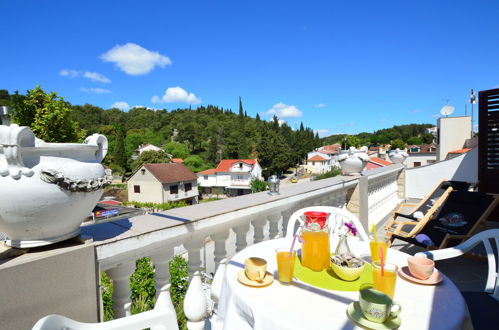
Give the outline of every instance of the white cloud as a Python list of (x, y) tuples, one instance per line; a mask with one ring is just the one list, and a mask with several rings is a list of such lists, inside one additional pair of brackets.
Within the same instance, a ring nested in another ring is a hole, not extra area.
[(114, 62), (121, 70), (130, 75), (141, 75), (146, 74), (153, 70), (155, 66), (164, 67), (172, 64), (171, 59), (155, 51), (150, 51), (134, 43), (128, 43), (124, 45), (117, 45), (99, 57), (106, 62)]
[(105, 83), (110, 83), (111, 81), (111, 80), (103, 75), (96, 72), (87, 72), (89, 71), (83, 73), (83, 75), (84, 77), (90, 79), (91, 81)]
[(435, 118), (439, 118), (443, 117), (439, 114), (436, 114), (432, 116)]
[(329, 131), (328, 129), (319, 129), (315, 130), (316, 134), (317, 132), (320, 137), (324, 137), (328, 135)]
[(121, 110), (125, 111), (130, 109), (130, 107), (128, 103), (123, 101), (118, 101), (120, 102), (115, 102), (112, 106), (111, 104), (111, 108), (117, 108)]
[(107, 93), (111, 93), (111, 91), (107, 89), (99, 88), (87, 88), (81, 87), (80, 90), (84, 92), (91, 92), (99, 94)]
[(168, 87), (164, 94), (161, 98), (155, 95), (151, 99), (151, 103), (164, 103), (162, 102), (171, 103), (178, 103), (197, 104), (202, 101), (198, 98), (193, 93), (189, 93), (181, 87), (177, 86), (178, 87)]
[(313, 106), (316, 108), (322, 108), (326, 106), (326, 104), (322, 103), (320, 103)]
[(339, 126), (342, 127), (348, 127), (355, 126), (356, 124), (355, 122), (351, 121), (350, 122), (344, 123), (340, 123)]
[(74, 70), (64, 69), (59, 72), (59, 75), (68, 77), (73, 78), (77, 77), (80, 73), (81, 72)]
[(266, 112), (265, 111), (264, 115), (277, 115), (278, 118), (297, 118), (302, 116), (303, 114), (296, 106), (292, 105), (287, 105), (281, 102), (276, 104), (270, 109)]

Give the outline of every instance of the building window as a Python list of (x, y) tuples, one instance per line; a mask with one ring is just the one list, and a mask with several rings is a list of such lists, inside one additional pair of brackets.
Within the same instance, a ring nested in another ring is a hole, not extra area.
[(243, 164), (241, 163), (239, 163), (239, 168), (243, 168)]
[(427, 160), (428, 165), (429, 164), (432, 164), (436, 162), (436, 160)]
[(414, 148), (410, 148), (410, 152), (414, 153), (419, 152), (420, 152), (420, 149), (416, 147), (412, 147)]
[(315, 162), (312, 162), (312, 166), (315, 166)]
[(204, 180), (208, 180), (208, 175), (204, 175)]
[(243, 178), (243, 176), (239, 176), (238, 174), (237, 179), (238, 180), (242, 180)]
[(145, 169), (144, 168), (142, 169), (141, 170), (142, 175), (145, 175)]
[(170, 188), (170, 194), (178, 194), (178, 185), (171, 185)]
[(134, 193), (140, 193), (140, 185), (134, 185)]
[(421, 166), (421, 162), (415, 162), (413, 163), (414, 167), (420, 167)]
[(193, 190), (192, 189), (192, 183), (185, 183), (184, 188), (185, 192)]

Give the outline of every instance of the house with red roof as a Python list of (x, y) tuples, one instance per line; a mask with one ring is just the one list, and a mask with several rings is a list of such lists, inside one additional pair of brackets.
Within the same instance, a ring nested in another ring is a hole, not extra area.
[(196, 204), (198, 199), (197, 176), (192, 171), (183, 164), (179, 163), (161, 163), (157, 164), (144, 164), (132, 174), (127, 183), (128, 187), (128, 199), (131, 201), (160, 203), (184, 201), (191, 204)]
[(316, 173), (318, 174), (325, 173), (331, 170), (333, 166), (340, 166), (337, 162), (336, 157), (337, 153), (336, 152), (320, 150), (315, 150), (307, 154), (307, 160), (304, 166), (306, 171), (310, 173)]
[(368, 170), (378, 168), (387, 166), (392, 165), (392, 163), (383, 159), (373, 156), (371, 157), (370, 157), (369, 161), (364, 169), (364, 170)]
[(210, 195), (214, 194), (218, 195), (235, 196), (247, 194), (251, 193), (251, 188), (250, 183), (252, 179), (256, 179), (263, 180), (261, 167), (256, 159), (225, 159), (220, 162), (216, 168), (203, 171), (197, 173), (198, 180), (198, 184), (201, 188), (202, 195)]

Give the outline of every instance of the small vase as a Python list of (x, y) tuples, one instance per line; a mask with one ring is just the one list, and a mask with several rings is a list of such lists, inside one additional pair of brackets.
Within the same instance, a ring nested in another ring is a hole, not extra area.
[(339, 239), (340, 238), (337, 246), (335, 250), (335, 255), (339, 255), (352, 254), (348, 244), (347, 237), (347, 235), (339, 235)]

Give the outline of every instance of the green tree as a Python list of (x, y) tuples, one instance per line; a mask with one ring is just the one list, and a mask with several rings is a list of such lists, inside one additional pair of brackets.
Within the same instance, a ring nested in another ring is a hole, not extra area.
[(116, 128), (116, 138), (114, 150), (114, 164), (115, 164), (119, 167), (120, 167), (123, 172), (126, 172), (127, 168), (127, 157), (125, 147), (125, 133), (124, 129), (121, 125), (117, 127)]
[(134, 161), (132, 167), (132, 171), (135, 172), (142, 164), (147, 163), (151, 164), (158, 163), (166, 163), (170, 161), (170, 160), (168, 156), (165, 151), (157, 151), (149, 150), (151, 151), (146, 151), (142, 152), (138, 158)]
[(346, 145), (347, 149), (353, 146), (354, 147), (358, 148), (361, 147), (361, 142), (360, 138), (354, 135), (348, 135), (346, 139)]
[(179, 142), (173, 142), (175, 141), (167, 143), (164, 147), (164, 150), (168, 153), (172, 155), (173, 158), (180, 158), (184, 159), (188, 157), (190, 154), (188, 147), (184, 144)]
[(48, 94), (42, 90), (40, 86), (36, 86), (36, 89), (28, 90), (25, 98), (16, 93), (13, 98), (12, 107), (13, 105), (13, 121), (21, 126), (29, 126), (37, 137), (47, 142), (77, 142), (82, 140), (85, 136), (85, 131), (80, 129), (77, 122), (71, 120), (71, 109), (70, 104), (65, 101), (63, 97), (58, 97), (55, 92)]
[(392, 141), (390, 149), (393, 150), (397, 149), (397, 148), (401, 150), (406, 148), (406, 144), (400, 139), (396, 139)]
[(408, 144), (413, 145), (419, 145), (423, 144), (423, 142), (421, 138), (416, 136), (417, 137), (410, 137), (407, 141)]
[(253, 193), (264, 191), (268, 190), (267, 189), (268, 184), (265, 181), (257, 179), (258, 178), (253, 178), (250, 182), (250, 184), (252, 192)]
[(184, 165), (188, 167), (192, 172), (199, 172), (207, 169), (210, 168), (200, 156), (196, 155), (192, 155), (184, 159)]

